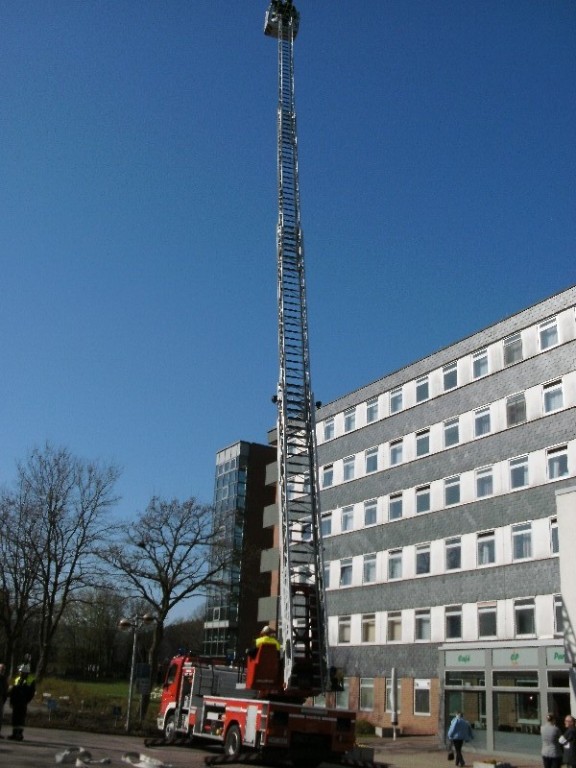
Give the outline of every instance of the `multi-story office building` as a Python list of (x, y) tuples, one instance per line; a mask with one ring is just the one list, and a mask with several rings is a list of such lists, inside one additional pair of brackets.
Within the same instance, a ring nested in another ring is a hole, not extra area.
[[(411, 733), (435, 733), (455, 710), (462, 708), (475, 727), (477, 747), (538, 753), (539, 725), (546, 711), (570, 711), (570, 666), (564, 636), (573, 632), (563, 605), (559, 545), (564, 530), (556, 511), (556, 493), (574, 485), (576, 469), (576, 291), (573, 287), (326, 405), (317, 414), (318, 453), (330, 642), (334, 662), (345, 670), (346, 689), (337, 699), (380, 727), (390, 726), (394, 699), (400, 727)], [(392, 678), (398, 681), (396, 695), (391, 695)]]
[(254, 577), (259, 572), (260, 552), (272, 546), (272, 530), (263, 526), (263, 509), (274, 500), (275, 489), (265, 484), (266, 466), (275, 459), (276, 453), (272, 447), (243, 441), (239, 441), (217, 453), (214, 501), (214, 529), (221, 532), (220, 540), (229, 551), (230, 557), (208, 593), (204, 626), (203, 654), (212, 658), (226, 658), (231, 661), (242, 657), (258, 632), (257, 616), (259, 599), (270, 594), (270, 585), (266, 579)]

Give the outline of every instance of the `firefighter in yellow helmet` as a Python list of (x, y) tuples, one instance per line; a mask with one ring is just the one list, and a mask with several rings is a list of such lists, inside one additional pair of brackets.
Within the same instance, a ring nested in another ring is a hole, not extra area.
[(262, 645), (267, 644), (273, 645), (279, 652), (281, 649), (281, 645), (277, 639), (275, 630), (267, 625), (261, 631), (259, 636), (255, 642), (256, 648), (258, 648)]

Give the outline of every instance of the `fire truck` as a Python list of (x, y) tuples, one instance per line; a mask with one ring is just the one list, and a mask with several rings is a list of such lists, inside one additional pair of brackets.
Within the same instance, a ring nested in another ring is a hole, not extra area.
[[(281, 689), (279, 652), (272, 645), (261, 645), (244, 670), (209, 663), (184, 655), (173, 658), (164, 683), (157, 727), (163, 731), (166, 742), (171, 743), (179, 739), (200, 742), (222, 744), (226, 761), (236, 761), (242, 751), (256, 753), (265, 761), (277, 762), (288, 758), (293, 765), (311, 768), (323, 761), (332, 759), (340, 762), (343, 757), (354, 755), (355, 733), (355, 713), (343, 710), (305, 705), (293, 695), (289, 696)], [(253, 685), (267, 687), (265, 699), (260, 695), (265, 692), (251, 689)]]
[(303, 238), (300, 219), (293, 48), (301, 19), (291, 0), (271, 0), (265, 19), (264, 33), (278, 41), (278, 62), (277, 164), (278, 178), (277, 267), (279, 379), (273, 401), (277, 404), (278, 532), (280, 561), (278, 608), (274, 620), (278, 626), (280, 649), (265, 643), (249, 652), (244, 667), (236, 669), (216, 664), (207, 664), (186, 655), (173, 658), (165, 680), (157, 723), (167, 742), (179, 738), (219, 742), (224, 746), (225, 759), (236, 760), (242, 750), (259, 752), (262, 757), (289, 759), (294, 764), (311, 768), (326, 759), (346, 762), (355, 742), (355, 713), (338, 708), (314, 706), (306, 702), (339, 687), (329, 665), (315, 435), (315, 404), (311, 388)]

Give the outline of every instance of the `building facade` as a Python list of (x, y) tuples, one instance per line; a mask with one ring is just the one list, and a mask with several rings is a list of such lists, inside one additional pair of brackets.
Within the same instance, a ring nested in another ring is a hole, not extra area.
[(345, 671), (346, 690), (338, 696), (338, 704), (358, 709), (363, 717), (384, 730), (396, 721), (408, 733), (441, 733), (453, 712), (462, 708), (475, 728), (477, 748), (538, 752), (540, 723), (548, 710), (563, 715), (576, 705), (570, 698), (571, 663), (564, 650), (568, 619), (562, 597), (559, 541), (563, 534), (556, 511), (556, 493), (574, 484), (576, 464), (576, 287), (571, 288), (322, 407), (317, 414), (317, 438), (330, 644), (334, 662)]
[(270, 548), (273, 541), (271, 529), (263, 526), (263, 509), (274, 501), (275, 490), (265, 483), (266, 466), (275, 459), (276, 451), (268, 445), (239, 441), (217, 453), (214, 500), (214, 529), (221, 531), (223, 541), (230, 554), (226, 567), (222, 569), (215, 585), (211, 587), (207, 596), (202, 654), (208, 657), (233, 661), (243, 658), (258, 632), (257, 617), (259, 600), (270, 593), (270, 583), (264, 578), (253, 578), (259, 569), (261, 550)]

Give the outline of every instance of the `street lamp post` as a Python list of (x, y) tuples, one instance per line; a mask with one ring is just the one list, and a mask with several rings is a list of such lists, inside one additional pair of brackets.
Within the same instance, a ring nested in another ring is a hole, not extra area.
[(156, 617), (149, 614), (135, 616), (129, 619), (120, 619), (119, 626), (122, 631), (127, 631), (132, 630), (133, 637), (128, 697), (125, 730), (129, 733), (131, 721), (131, 713), (133, 690), (136, 664), (137, 644), (137, 640), (138, 632), (143, 626), (148, 625), (156, 621)]

